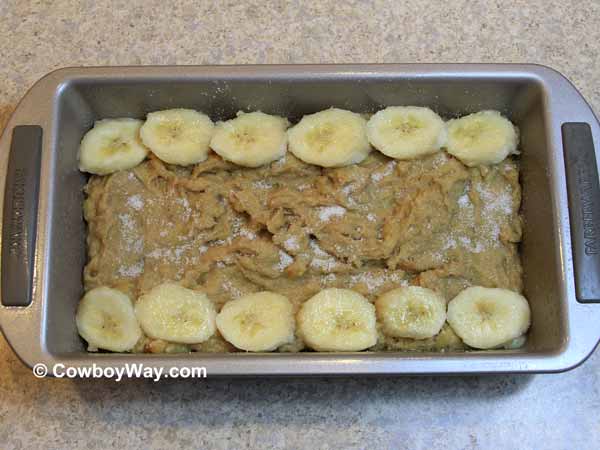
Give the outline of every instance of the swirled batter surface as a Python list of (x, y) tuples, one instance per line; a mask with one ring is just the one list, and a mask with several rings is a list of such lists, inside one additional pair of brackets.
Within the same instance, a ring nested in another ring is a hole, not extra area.
[[(521, 268), (517, 246), (521, 236), (519, 171), (517, 163), (510, 158), (492, 167), (469, 168), (444, 152), (420, 160), (396, 161), (374, 151), (363, 163), (343, 168), (327, 169), (305, 164), (288, 153), (283, 159), (259, 169), (240, 168), (211, 154), (207, 161), (188, 168), (167, 165), (153, 157), (135, 168), (105, 176), (92, 176), (87, 184), (84, 211), (88, 227), (88, 261), (84, 275), (86, 290), (102, 285), (118, 288), (135, 298), (160, 283), (171, 280), (206, 293), (219, 308), (228, 301), (251, 292), (270, 290), (287, 296), (296, 308), (323, 288), (340, 287), (356, 290), (372, 301), (383, 292), (404, 285), (418, 285), (439, 291), (448, 301), (469, 284), (522, 291)], [(437, 337), (421, 341), (385, 337), (381, 332), (376, 350), (442, 350), (463, 348), (462, 342), (447, 325)], [(135, 351), (160, 352), (195, 351), (222, 352), (235, 350), (218, 335), (203, 344), (188, 346), (144, 338)], [(299, 339), (294, 343), (278, 350), (299, 351), (305, 347)]]

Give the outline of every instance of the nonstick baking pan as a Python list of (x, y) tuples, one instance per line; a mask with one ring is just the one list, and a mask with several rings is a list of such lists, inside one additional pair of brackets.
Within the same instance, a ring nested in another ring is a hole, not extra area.
[[(444, 374), (563, 371), (579, 364), (593, 351), (600, 337), (600, 194), (598, 175), (600, 125), (589, 106), (570, 82), (554, 70), (538, 65), (458, 64), (391, 64), (367, 65), (200, 66), (68, 68), (52, 72), (36, 83), (19, 104), (0, 139), (0, 164), (2, 227), (0, 326), (14, 351), (27, 364), (116, 367), (135, 362), (150, 367), (204, 367), (209, 375), (428, 374)], [(215, 119), (232, 117), (238, 110), (260, 110), (297, 119), (303, 115), (334, 106), (361, 112), (370, 112), (389, 105), (425, 105), (447, 118), (486, 109), (500, 110), (520, 128), (524, 231), (520, 248), (524, 273), (524, 292), (532, 308), (532, 325), (524, 349), (435, 353), (392, 352), (264, 354), (128, 354), (88, 353), (77, 332), (74, 317), (83, 290), (82, 273), (86, 258), (86, 228), (82, 215), (84, 176), (77, 168), (77, 154), (80, 140), (96, 119), (116, 117), (143, 117), (150, 111), (176, 107), (200, 109)]]

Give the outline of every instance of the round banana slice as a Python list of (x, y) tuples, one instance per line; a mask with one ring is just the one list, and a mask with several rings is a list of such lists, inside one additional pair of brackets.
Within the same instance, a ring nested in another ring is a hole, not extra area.
[(158, 158), (167, 163), (185, 166), (204, 161), (208, 157), (209, 144), (213, 134), (214, 125), (211, 119), (206, 115), (191, 109), (172, 109), (148, 113), (146, 122), (140, 128), (140, 135), (143, 142)]
[(149, 292), (138, 299), (135, 308), (135, 313), (143, 330), (149, 337), (177, 343), (190, 344), (202, 343), (211, 337), (216, 331), (215, 319), (216, 311), (210, 299), (203, 293), (188, 289), (174, 283), (164, 283), (155, 287)]
[(497, 111), (488, 110), (468, 115), (458, 119), (451, 120), (447, 123), (448, 135), (447, 151), (468, 166), (487, 165), (496, 164), (505, 159), (508, 155), (517, 153), (518, 137), (518, 132), (514, 125)]
[(265, 291), (247, 295), (226, 303), (217, 316), (216, 322), (219, 331), (225, 339), (239, 349), (255, 352), (263, 352), (272, 351), (282, 345), (291, 343), (294, 339), (295, 324), (292, 305), (286, 297), (272, 292)]
[(299, 331), (302, 338), (308, 346), (317, 351), (358, 351), (366, 349), (376, 344), (377, 339), (375, 307), (364, 297), (359, 293), (346, 289), (329, 288), (321, 291), (303, 304), (297, 316)]
[(102, 349), (117, 352), (125, 352), (131, 350), (142, 336), (141, 330), (136, 320), (131, 300), (127, 295), (118, 290), (107, 287), (97, 287), (87, 292), (79, 303), (76, 315), (76, 323), (80, 336), (88, 342), (90, 348)]
[(224, 159), (239, 165), (249, 167), (258, 167), (269, 163), (281, 158), (285, 154), (287, 147), (287, 137), (286, 130), (290, 124), (286, 119), (278, 116), (270, 115), (260, 112), (245, 113), (240, 111), (235, 119), (224, 122), (218, 122), (209, 146)]
[(382, 324), (383, 331), (387, 336), (417, 339), (424, 339), (432, 337), (438, 334), (446, 321), (446, 303), (445, 299), (430, 289), (414, 286), (398, 288), (387, 292), (380, 296), (375, 303), (378, 318)]
[(522, 335), (528, 330), (530, 323), (530, 309), (527, 300), (517, 293), (506, 289), (477, 287), (466, 288), (454, 298), (448, 305), (447, 321), (458, 336), (469, 346), (480, 349), (489, 349), (497, 347)]
[(447, 136), (445, 123), (435, 112), (428, 108), (412, 106), (392, 106), (378, 112), (371, 117), (367, 124), (367, 135), (370, 142), (373, 146), (384, 154), (392, 158), (404, 160), (417, 158), (437, 152), (446, 144)]
[(288, 142), (289, 150), (298, 158), (307, 163), (325, 167), (339, 167), (359, 163), (367, 157), (371, 149), (366, 132), (366, 121), (361, 115), (345, 110), (332, 108), (312, 114), (304, 116), (298, 124), (288, 130)]
[(143, 122), (139, 120), (128, 118), (108, 119), (97, 121), (92, 129), (85, 134), (81, 142), (78, 156), (79, 162), (79, 170), (100, 175), (104, 175), (134, 167), (140, 163), (146, 158), (148, 150), (142, 143), (139, 137), (139, 131)]

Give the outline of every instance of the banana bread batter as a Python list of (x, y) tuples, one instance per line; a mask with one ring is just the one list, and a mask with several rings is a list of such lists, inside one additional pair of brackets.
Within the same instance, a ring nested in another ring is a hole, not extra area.
[[(296, 307), (324, 288), (337, 287), (357, 290), (373, 302), (379, 294), (403, 285), (418, 285), (438, 291), (447, 301), (470, 284), (522, 291), (521, 268), (517, 246), (521, 236), (519, 171), (517, 163), (509, 158), (497, 165), (469, 168), (444, 152), (413, 161), (395, 161), (375, 151), (362, 163), (341, 168), (326, 169), (303, 163), (289, 153), (282, 159), (259, 169), (237, 167), (212, 153), (205, 162), (187, 168), (167, 165), (153, 156), (133, 169), (106, 176), (92, 176), (86, 187), (85, 218), (88, 223), (88, 263), (84, 272), (85, 290), (103, 285), (115, 287), (135, 298), (169, 279), (206, 293), (219, 310), (224, 303), (247, 293), (267, 290), (286, 295)], [(439, 335), (427, 340), (397, 339), (381, 335), (375, 350), (444, 350), (464, 348), (462, 343), (446, 323)], [(191, 346), (144, 338), (134, 350), (154, 352), (200, 351), (213, 352), (236, 351), (217, 334), (205, 343)], [(305, 347), (299, 339), (278, 351), (299, 351)]]

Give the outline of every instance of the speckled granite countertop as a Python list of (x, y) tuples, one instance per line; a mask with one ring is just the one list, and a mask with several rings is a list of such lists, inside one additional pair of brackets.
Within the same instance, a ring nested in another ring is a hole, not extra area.
[[(155, 384), (151, 381), (36, 380), (0, 338), (0, 447), (9, 449), (32, 448), (244, 448), (248, 447), (371, 448), (510, 448), (591, 449), (600, 446), (600, 355), (597, 351), (584, 365), (568, 373), (555, 375), (433, 378), (406, 378), (168, 381)], [(600, 111), (600, 5), (597, 1), (428, 1), (252, 1), (202, 2), (180, 1), (169, 7), (162, 1), (5, 1), (0, 2), (0, 128), (27, 88), (48, 71), (63, 66), (92, 65), (345, 62), (534, 62), (549, 65), (565, 73), (578, 87), (596, 110)]]

